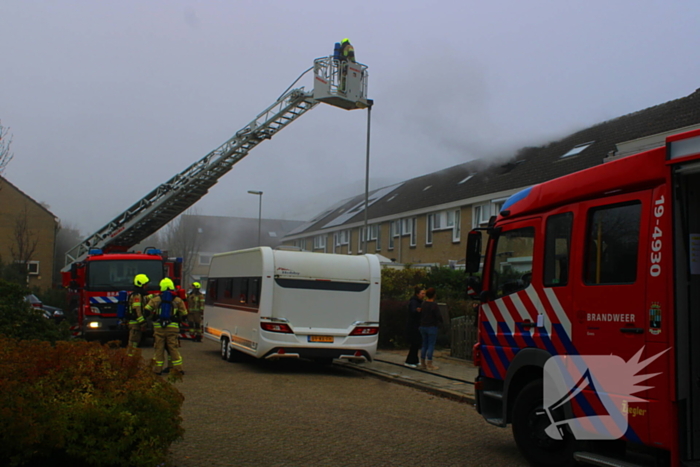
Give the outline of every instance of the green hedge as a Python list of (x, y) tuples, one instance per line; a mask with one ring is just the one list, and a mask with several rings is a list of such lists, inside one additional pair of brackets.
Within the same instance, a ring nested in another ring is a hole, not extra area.
[(140, 355), (129, 358), (123, 349), (92, 342), (58, 342), (54, 347), (44, 341), (15, 339), (0, 337), (0, 465), (13, 467), (43, 465), (80, 467), (154, 466), (165, 461), (170, 444), (183, 436), (180, 413), (183, 397), (169, 382), (153, 375)]

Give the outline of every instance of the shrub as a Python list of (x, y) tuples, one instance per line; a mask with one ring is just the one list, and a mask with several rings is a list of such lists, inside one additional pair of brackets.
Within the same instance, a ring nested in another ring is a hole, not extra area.
[(415, 286), (425, 283), (427, 272), (422, 269), (407, 268), (403, 269), (383, 268), (381, 272), (381, 298), (386, 299), (407, 300), (413, 295)]
[(165, 461), (169, 445), (182, 436), (180, 410), (184, 398), (171, 384), (153, 375), (141, 357), (128, 357), (123, 349), (92, 342), (59, 342), (53, 347), (42, 341), (0, 338), (0, 460), (0, 466), (36, 465), (105, 467), (110, 466), (154, 466)]
[(385, 349), (404, 348), (406, 345), (406, 324), (408, 301), (404, 300), (385, 299), (380, 301), (380, 326), (378, 347)]
[(27, 289), (17, 284), (0, 279), (0, 335), (7, 337), (19, 339), (37, 339), (49, 341), (53, 343), (59, 340), (64, 340), (70, 338), (69, 324), (64, 322), (57, 325), (54, 320), (45, 318), (42, 311), (34, 309), (24, 301), (24, 296), (30, 293)]

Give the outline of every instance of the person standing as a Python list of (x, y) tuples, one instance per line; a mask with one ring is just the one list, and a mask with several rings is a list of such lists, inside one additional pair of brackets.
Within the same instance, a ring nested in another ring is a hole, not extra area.
[(339, 69), (340, 67), (341, 80), (339, 88), (339, 92), (345, 92), (347, 73), (348, 61), (355, 63), (356, 62), (354, 48), (351, 44), (349, 39), (346, 38), (341, 41), (340, 53), (339, 54), (340, 58)]
[(341, 41), (340, 58), (341, 61), (350, 61), (356, 63), (354, 48), (351, 44), (349, 39), (347, 37)]
[(193, 328), (195, 336), (195, 342), (202, 342), (202, 320), (204, 304), (204, 295), (200, 292), (201, 284), (198, 282), (193, 282), (191, 292), (187, 295), (188, 315), (188, 319)]
[(177, 370), (183, 375), (182, 366), (182, 358), (178, 348), (179, 322), (187, 317), (187, 311), (184, 301), (173, 293), (175, 289), (173, 281), (166, 277), (160, 281), (161, 294), (153, 297), (145, 306), (145, 310), (153, 313), (154, 334), (155, 340), (154, 349), (155, 373), (159, 375), (163, 373), (164, 355), (166, 348), (170, 357), (173, 370)]
[(408, 309), (406, 331), (406, 338), (409, 345), (409, 351), (404, 365), (413, 368), (417, 368), (419, 363), (418, 351), (422, 348), (422, 337), (419, 329), (421, 321), (421, 306), (426, 291), (419, 286), (415, 286), (414, 291), (414, 295), (409, 299)]
[(425, 300), (422, 305), (421, 312), (420, 332), (422, 339), (422, 343), (420, 365), (421, 369), (436, 370), (440, 368), (435, 366), (432, 362), (434, 350), (438, 333), (438, 327), (442, 322), (442, 317), (438, 306), (435, 302), (436, 293), (435, 289), (431, 287), (426, 290), (425, 295)]
[(127, 314), (129, 333), (128, 341), (127, 345), (128, 349), (128, 355), (133, 356), (141, 341), (144, 328), (146, 323), (142, 308), (148, 300), (148, 293), (146, 287), (150, 280), (145, 274), (139, 274), (134, 277), (134, 289), (128, 298), (127, 307)]

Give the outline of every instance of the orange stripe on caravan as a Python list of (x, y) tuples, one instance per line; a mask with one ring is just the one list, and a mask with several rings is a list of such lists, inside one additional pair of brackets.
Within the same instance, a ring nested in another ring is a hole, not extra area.
[(205, 332), (206, 332), (213, 335), (217, 337), (220, 337), (222, 334), (223, 333), (219, 330), (214, 328), (208, 327), (206, 327), (204, 328)]

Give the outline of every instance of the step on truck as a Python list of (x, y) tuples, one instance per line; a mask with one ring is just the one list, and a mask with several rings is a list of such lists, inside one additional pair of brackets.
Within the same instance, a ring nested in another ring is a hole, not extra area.
[(242, 353), (261, 359), (310, 359), (323, 363), (331, 363), (334, 358), (358, 362), (373, 361), (376, 352), (379, 328), (380, 272), (379, 261), (375, 255), (348, 256), (261, 247), (213, 255), (210, 266), (203, 320), (204, 337), (220, 343), (222, 359), (233, 361)]
[(467, 244), (467, 273), (478, 272), (483, 261), (482, 279), (472, 276), (469, 285), (479, 299), (478, 336), (473, 358), (480, 371), (475, 384), (477, 409), (488, 422), (501, 427), (511, 424), (516, 445), (533, 465), (564, 466), (577, 462), (593, 465), (700, 466), (700, 130), (667, 137), (666, 146), (622, 158), (528, 188), (512, 196), (488, 225), (484, 257), (481, 229), (470, 232)]

